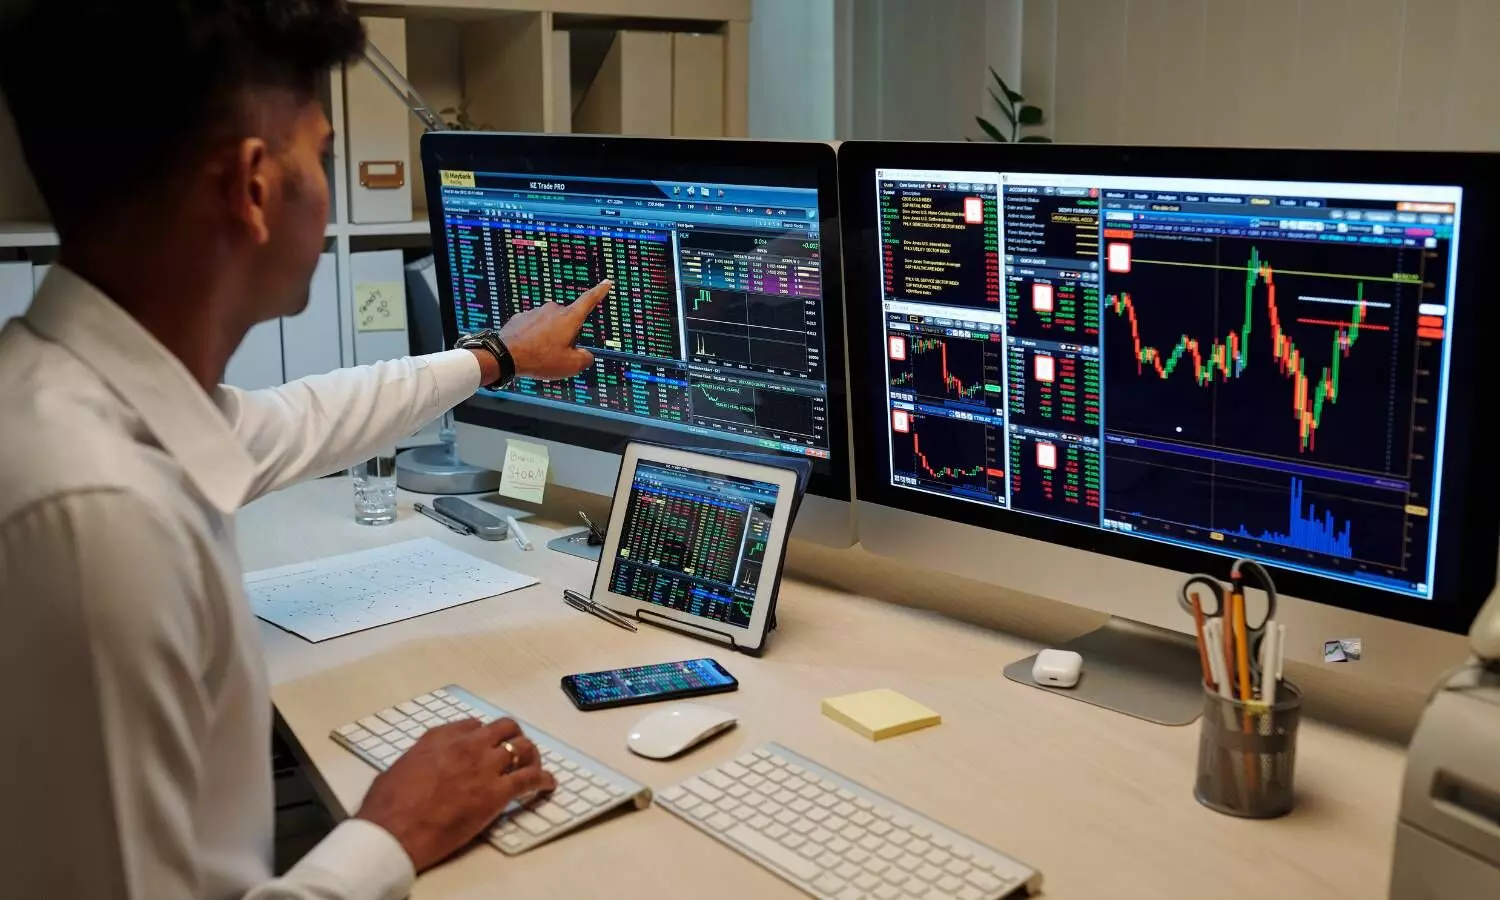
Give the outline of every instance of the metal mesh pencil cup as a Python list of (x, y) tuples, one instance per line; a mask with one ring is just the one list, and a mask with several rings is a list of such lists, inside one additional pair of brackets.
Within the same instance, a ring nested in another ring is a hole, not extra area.
[(1278, 702), (1269, 706), (1227, 699), (1205, 688), (1205, 706), (1201, 724), (1195, 796), (1206, 807), (1228, 815), (1250, 818), (1273, 818), (1290, 813), (1295, 798), (1293, 789), (1296, 740), (1303, 700), (1301, 692), (1289, 682), (1280, 683)]

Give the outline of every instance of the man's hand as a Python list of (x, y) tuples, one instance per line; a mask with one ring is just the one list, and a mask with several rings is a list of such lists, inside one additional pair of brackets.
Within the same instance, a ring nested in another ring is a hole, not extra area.
[[(485, 726), (475, 719), (444, 725), (426, 732), (389, 770), (375, 778), (356, 816), (380, 826), (396, 838), (410, 858), (417, 872), (430, 868), (467, 845), (493, 822), (511, 801), (556, 788), (554, 777), (541, 768), (539, 753), (531, 741), (521, 736), (521, 729), (512, 719), (500, 719)], [(507, 741), (515, 750), (514, 756), (501, 745)]]
[(583, 325), (587, 318), (612, 289), (612, 282), (606, 279), (566, 306), (553, 303), (546, 303), (511, 317), (500, 330), (500, 335), (515, 362), (517, 375), (545, 379), (569, 378), (592, 366), (594, 359), (592, 353), (574, 346)]

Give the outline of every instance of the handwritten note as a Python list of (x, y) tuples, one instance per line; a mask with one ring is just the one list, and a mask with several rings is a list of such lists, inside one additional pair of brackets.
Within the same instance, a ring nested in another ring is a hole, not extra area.
[(407, 326), (406, 305), (404, 287), (400, 282), (365, 282), (354, 284), (355, 327), (358, 332), (398, 331), (405, 330)]
[(500, 495), (523, 501), (541, 504), (543, 500), (549, 462), (548, 447), (509, 438), (498, 491)]

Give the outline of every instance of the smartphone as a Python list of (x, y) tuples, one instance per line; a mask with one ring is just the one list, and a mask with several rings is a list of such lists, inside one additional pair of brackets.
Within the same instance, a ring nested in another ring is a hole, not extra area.
[(702, 658), (692, 660), (564, 676), (560, 686), (578, 709), (586, 711), (734, 691), (738, 688), (738, 681), (713, 658)]

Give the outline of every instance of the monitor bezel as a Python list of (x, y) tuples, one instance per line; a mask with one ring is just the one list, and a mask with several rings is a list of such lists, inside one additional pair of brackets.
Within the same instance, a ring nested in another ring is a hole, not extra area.
[[(1462, 323), (1452, 339), (1437, 563), (1432, 600), (1275, 567), (1277, 585), (1284, 593), (1324, 604), (1457, 633), (1464, 633), (1495, 583), (1500, 516), (1479, 499), (1495, 496), (1496, 478), (1477, 453), (1479, 399), (1499, 387), (1494, 370), (1481, 367), (1482, 334), (1491, 333), (1498, 319), (1493, 304), (1484, 303), (1478, 278), (1491, 232), (1491, 210), (1499, 199), (1500, 155), (1425, 152), (1126, 147), (1074, 145), (885, 142), (859, 141), (841, 144), (839, 158), (844, 230), (846, 305), (851, 379), (883, 370), (884, 320), (879, 304), (875, 170), (884, 169), (1131, 175), (1301, 181), (1458, 185), (1464, 188), (1454, 297)], [(855, 455), (855, 479), (858, 501), (1040, 540), (1080, 550), (1184, 572), (1228, 572), (1223, 555), (892, 486), (888, 469), (885, 391), (873, 389), (851, 399), (855, 442), (868, 451)]]
[[(683, 172), (682, 180), (721, 181), (703, 171), (718, 168), (806, 169), (815, 174), (818, 195), (824, 303), (825, 371), (828, 387), (828, 428), (830, 456), (825, 467), (815, 465), (808, 489), (813, 495), (844, 502), (852, 500), (842, 259), (836, 153), (827, 143), (460, 132), (434, 132), (423, 135), (421, 147), (433, 251), (442, 272), (449, 264), (442, 220), (440, 170), (497, 168), (519, 173), (661, 179), (663, 170)], [(549, 410), (545, 418), (537, 418), (534, 404), (490, 396), (466, 400), (453, 411), (458, 422), (619, 455), (633, 440), (676, 446), (765, 451), (764, 447), (642, 424), (605, 431), (594, 426), (587, 412)], [(459, 335), (451, 281), (439, 277), (444, 339), (450, 347)]]

